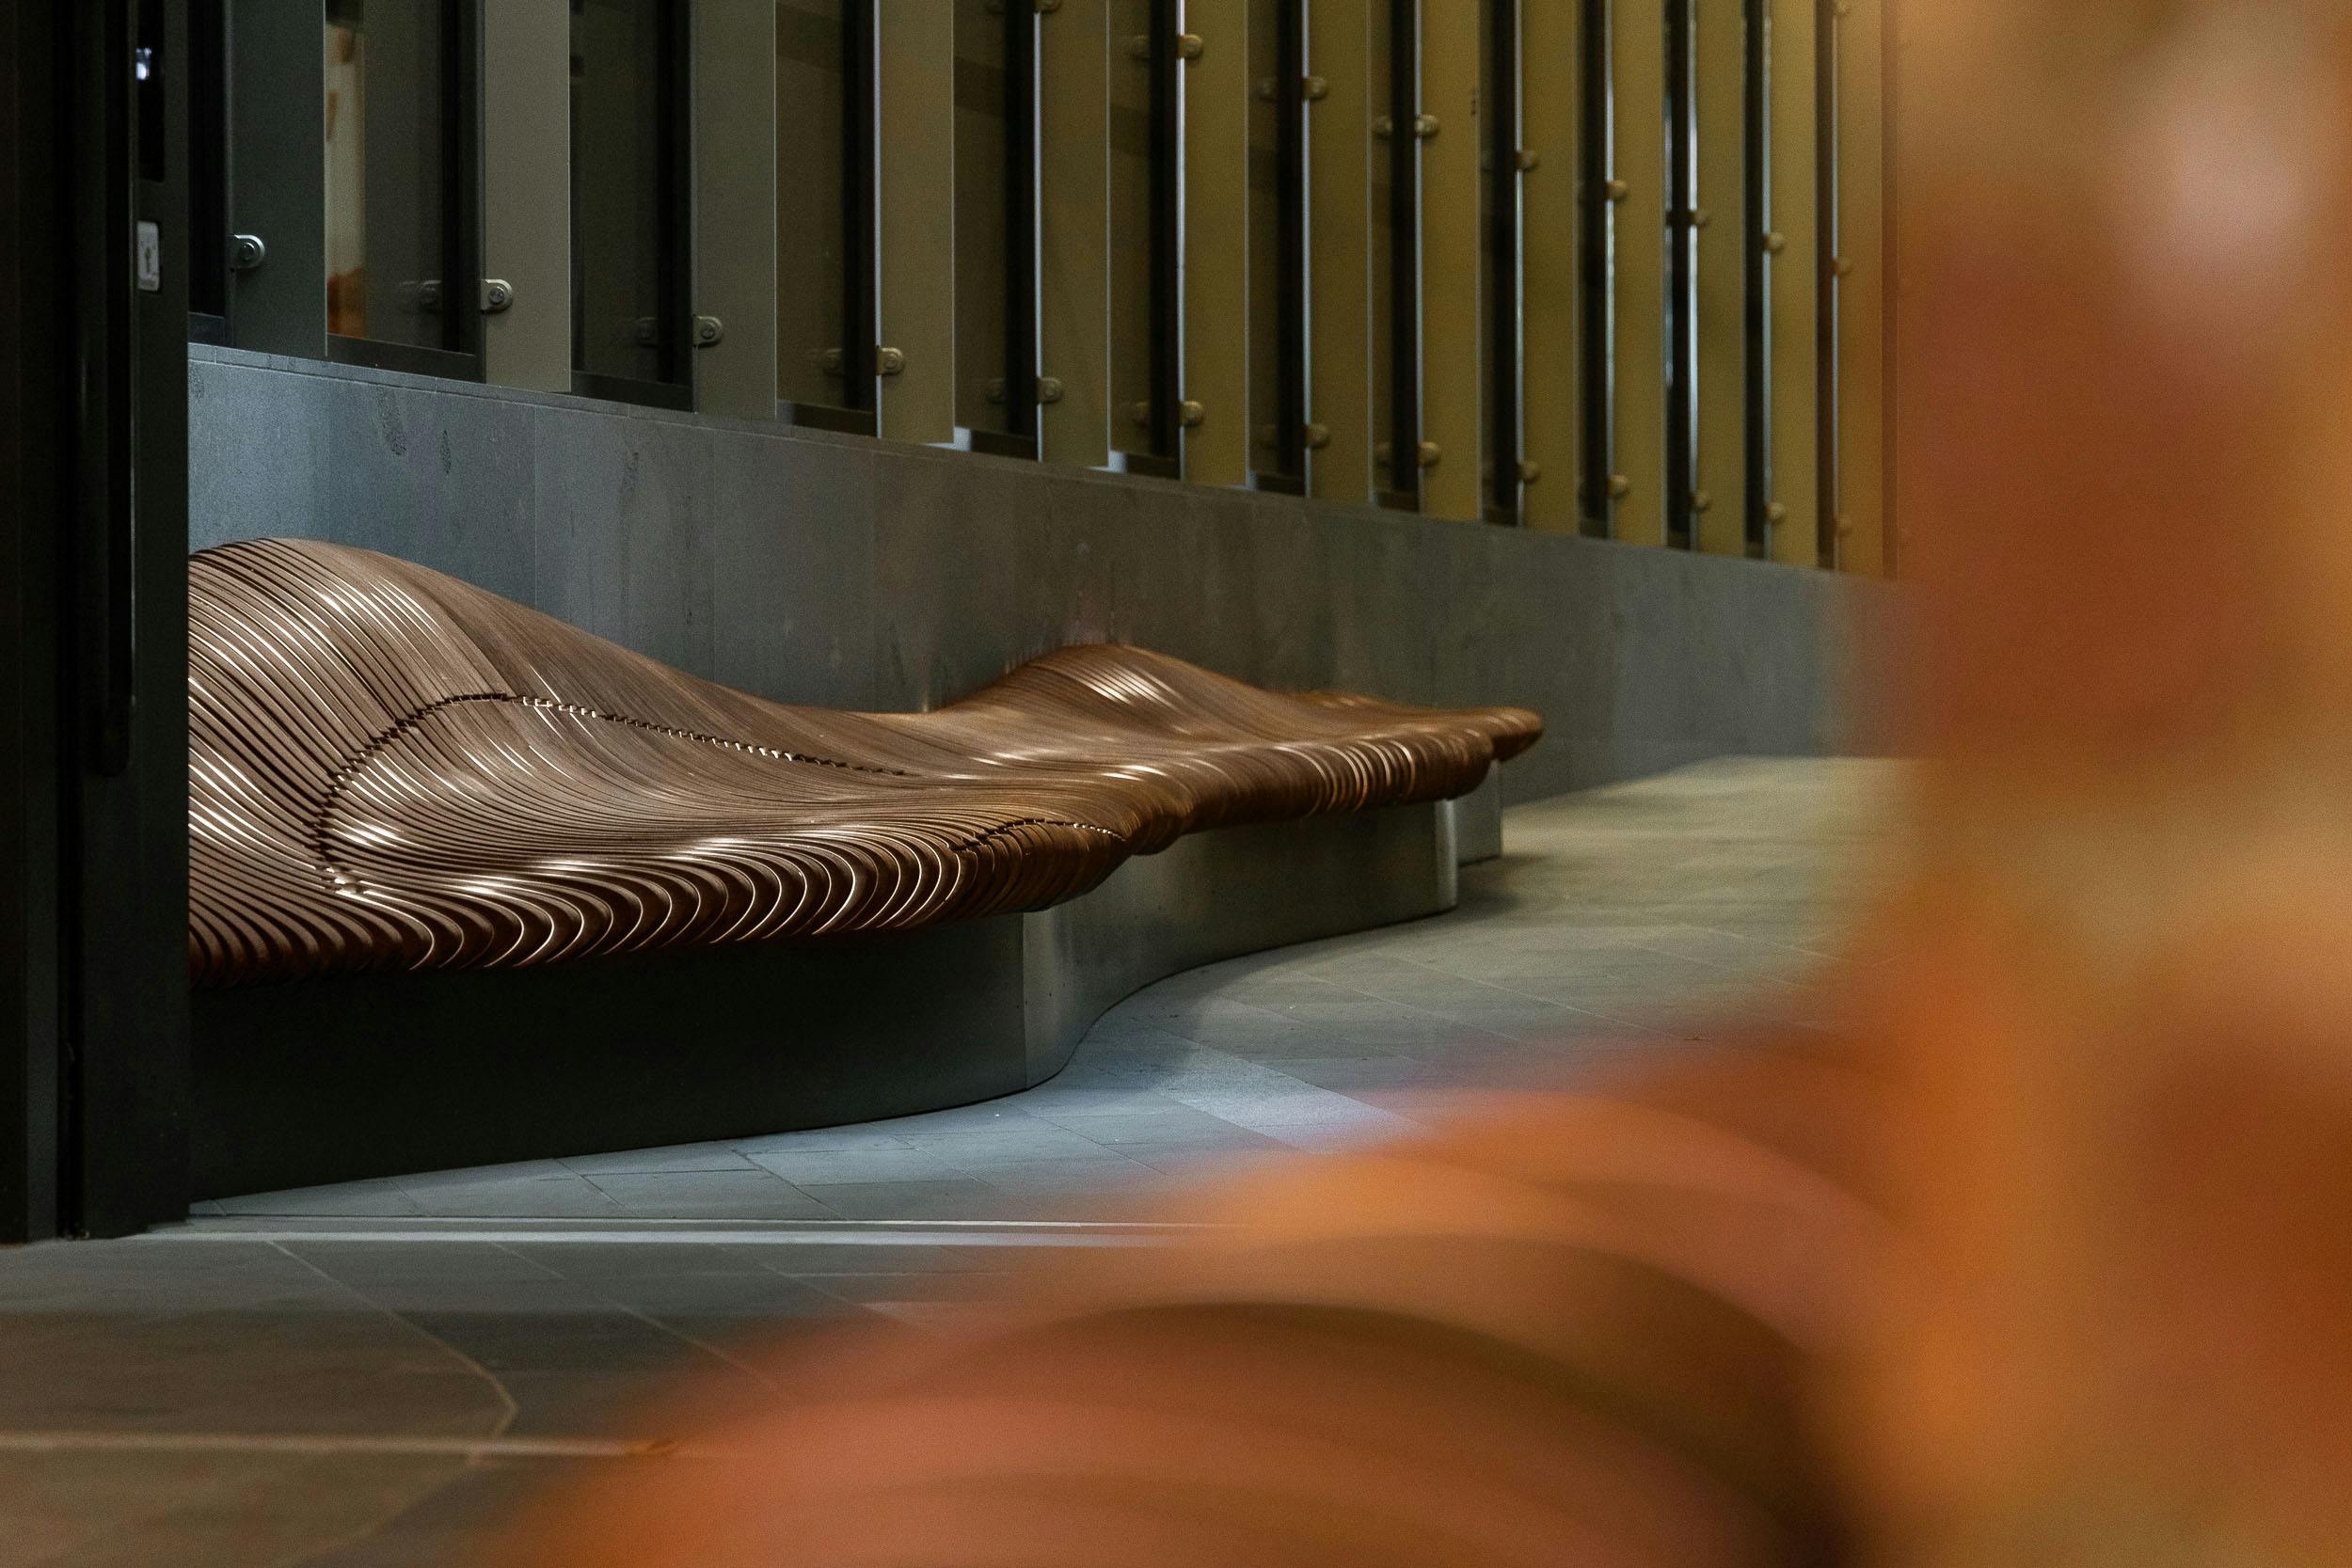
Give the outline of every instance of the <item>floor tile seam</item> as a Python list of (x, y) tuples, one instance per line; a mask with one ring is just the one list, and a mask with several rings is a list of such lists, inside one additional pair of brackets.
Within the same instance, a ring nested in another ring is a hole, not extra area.
[(1790, 981), (1777, 975), (1755, 974), (1733, 966), (1692, 955), (1673, 953), (1669, 950), (1637, 946), (1634, 950), (1656, 952), (1744, 982), (1759, 985), (1778, 985), (1793, 990), (1804, 990), (1802, 983)]
[(580, 1156), (564, 1158), (562, 1163), (570, 1176), (594, 1183), (598, 1175), (621, 1177), (716, 1175), (738, 1174), (744, 1170), (758, 1168), (755, 1161), (730, 1148), (729, 1153), (740, 1163), (735, 1165), (716, 1165), (698, 1167), (660, 1167), (643, 1169), (608, 1169), (600, 1172), (581, 1169), (579, 1163), (603, 1158), (603, 1156)]
[(289, 1250), (282, 1243), (274, 1241), (270, 1244), (277, 1251), (348, 1292), (352, 1296), (412, 1334), (421, 1338), (489, 1386), (504, 1407), (489, 1433), (492, 1438), (503, 1437), (520, 1417), (520, 1406), (502, 1379), (482, 1364), (406, 1315), (389, 1308), (366, 1291)]
[(1404, 961), (1449, 982), (1470, 985), (1483, 990), (1491, 990), (1510, 995), (1525, 995), (1483, 978), (1461, 974), (1455, 972), (1408, 957)]
[(971, 1180), (992, 1186), (989, 1171), (1014, 1164), (1096, 1164), (1119, 1152), (1089, 1138), (1089, 1152), (1037, 1153), (1020, 1159), (1009, 1158), (976, 1164), (964, 1164), (950, 1158), (940, 1158), (920, 1176), (874, 1176), (856, 1178), (837, 1182), (810, 1182), (804, 1178), (797, 1181), (778, 1174), (776, 1179), (821, 1203), (822, 1197), (807, 1191), (812, 1186), (884, 1184), (897, 1181)]
[(1663, 1033), (1656, 1025), (1613, 1014), (1600, 1012), (1553, 998), (1544, 997), (1510, 987), (1495, 988), (1534, 1002), (1544, 1003), (1566, 1012), (1645, 1033)]
[[(1423, 1004), (1371, 992), (1359, 992), (1367, 1001), (1383, 1008), (1395, 1009), (1414, 1016), (1386, 1021), (1398, 1025), (1430, 1023), (1454, 1023), (1458, 1022)], [(1338, 1038), (1350, 1038), (1360, 1027), (1343, 1021), (1327, 1023), (1312, 1020), (1298, 1021), (1306, 1026), (1340, 1031)]]
[(136, 1453), (147, 1452), (283, 1454), (322, 1458), (348, 1455), (446, 1457), (456, 1459), (658, 1459), (713, 1456), (725, 1451), (710, 1446), (681, 1444), (662, 1438), (629, 1439), (574, 1436), (426, 1437), (401, 1433), (135, 1433), (80, 1429), (0, 1428), (0, 1451), (23, 1453)]
[(373, 1538), (419, 1504), (443, 1489), (475, 1463), (469, 1456), (459, 1468), (437, 1479), (412, 1496), (406, 1497), (362, 1525), (336, 1535), (323, 1545), (315, 1542), (298, 1545), (260, 1564), (255, 1568), (300, 1568), (304, 1564), (328, 1559)]
[[(782, 1186), (789, 1193), (815, 1204), (838, 1217), (842, 1217), (820, 1198), (771, 1169), (754, 1161), (752, 1167)], [(623, 1212), (634, 1217), (649, 1219), (661, 1218), (666, 1216), (639, 1214), (634, 1206), (613, 1195), (593, 1177), (582, 1177), (609, 1200), (619, 1205)], [(740, 1171), (724, 1170), (721, 1171), (694, 1172), (609, 1173), (615, 1175), (678, 1177), (719, 1175), (742, 1175)]]
[(1122, 1149), (1089, 1139), (1097, 1153), (997, 1161), (993, 1165), (978, 1167), (968, 1166), (957, 1167), (972, 1178), (995, 1186), (989, 1174), (992, 1169), (1001, 1171), (1015, 1167), (1064, 1165), (1069, 1166), (1098, 1166), (1118, 1164), (1132, 1164), (1136, 1163)]
[[(771, 1394), (782, 1394), (782, 1388), (772, 1378), (740, 1358), (633, 1306), (598, 1288), (596, 1284), (572, 1276), (557, 1274), (556, 1277), (563, 1278), (581, 1289), (594, 1299), (688, 1346), (732, 1367), (749, 1377)], [(500, 1250), (520, 1257), (510, 1244), (497, 1243)]]
[[(979, 1222), (946, 1218), (893, 1223), (946, 1227), (977, 1222), (992, 1228), (959, 1233), (935, 1231), (850, 1242), (841, 1235), (813, 1234), (799, 1236), (722, 1230), (631, 1232), (492, 1232), (472, 1234), (355, 1232), (305, 1232), (281, 1239), (332, 1243), (369, 1243), (423, 1245), (652, 1245), (766, 1247), (785, 1256), (795, 1246), (867, 1245), (881, 1252), (898, 1246), (1018, 1250), (1087, 1249), (1155, 1243), (1169, 1234), (1218, 1227), (1130, 1220), (1080, 1221), (991, 1219)], [(219, 1240), (239, 1244), (267, 1243), (282, 1238), (241, 1233)], [(166, 1321), (183, 1314), (162, 1312), (154, 1321)], [(1008, 1227), (1031, 1225), (1052, 1228), (1013, 1229)], [(338, 1289), (352, 1290), (336, 1280)]]

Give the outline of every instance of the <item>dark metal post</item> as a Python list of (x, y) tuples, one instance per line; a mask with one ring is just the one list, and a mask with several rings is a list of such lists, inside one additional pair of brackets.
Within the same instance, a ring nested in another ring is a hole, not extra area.
[(1391, 52), (1390, 117), (1391, 287), (1391, 379), (1389, 489), (1406, 508), (1418, 507), (1421, 488), (1417, 453), (1421, 437), (1421, 309), (1420, 138), (1410, 130), (1420, 111), (1421, 50), (1418, 0), (1390, 0)]
[(1750, 556), (1761, 557), (1768, 549), (1769, 532), (1767, 515), (1772, 494), (1770, 305), (1771, 261), (1764, 245), (1772, 225), (1770, 104), (1770, 0), (1746, 0), (1746, 89), (1744, 233), (1747, 301), (1746, 358), (1747, 544)]
[(1522, 522), (1519, 467), (1523, 456), (1521, 309), (1523, 289), (1521, 178), (1518, 161), (1521, 140), (1519, 20), (1518, 0), (1489, 0), (1487, 116), (1489, 120), (1489, 388), (1492, 480), (1489, 521), (1515, 527)]

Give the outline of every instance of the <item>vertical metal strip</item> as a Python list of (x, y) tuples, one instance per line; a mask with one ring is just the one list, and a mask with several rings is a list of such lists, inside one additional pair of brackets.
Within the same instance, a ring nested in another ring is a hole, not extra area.
[(954, 250), (955, 46), (952, 0), (860, 0), (874, 7), (876, 34), (876, 264), (881, 344), (902, 355), (903, 369), (881, 378), (877, 432), (889, 439), (943, 443), (955, 438), (954, 289), (941, 286)]
[(1487, 72), (1482, 105), (1488, 179), (1486, 241), (1488, 250), (1485, 307), (1488, 378), (1486, 520), (1510, 526), (1524, 523), (1524, 296), (1522, 175), (1523, 119), (1520, 0), (1487, 0)]
[(1668, 345), (1665, 504), (1667, 543), (1676, 548), (1695, 547), (1696, 445), (1696, 237), (1692, 217), (1695, 208), (1695, 0), (1665, 0), (1666, 79), (1664, 101), (1667, 171), (1666, 276)]
[(1577, 70), (1579, 142), (1579, 369), (1583, 414), (1578, 499), (1583, 534), (1605, 537), (1612, 531), (1611, 477), (1614, 473), (1614, 327), (1613, 258), (1615, 210), (1607, 194), (1613, 173), (1613, 128), (1611, 108), (1612, 0), (1580, 0)]
[(1613, 181), (1606, 193), (1615, 203), (1614, 277), (1615, 468), (1610, 479), (1616, 538), (1632, 544), (1663, 545), (1667, 527), (1665, 242), (1667, 186), (1664, 108), (1666, 62), (1664, 11), (1652, 0), (1617, 0), (1612, 33), (1612, 87), (1614, 152)]
[(1839, 182), (1837, 165), (1839, 139), (1836, 0), (1815, 0), (1816, 127), (1814, 277), (1817, 307), (1816, 345), (1817, 560), (1821, 566), (1834, 569), (1839, 561), (1836, 521), (1840, 514), (1839, 417), (1839, 340), (1841, 327), (1836, 261), (1840, 228)]
[(1886, 307), (1884, 187), (1883, 0), (1842, 0), (1838, 9), (1838, 245), (1835, 266), (1839, 294), (1839, 484), (1841, 497), (1838, 564), (1865, 575), (1884, 575), (1888, 565), (1884, 458)]
[(1248, 475), (1249, 439), (1248, 410), (1249, 300), (1248, 273), (1248, 32), (1246, 0), (1185, 0), (1184, 29), (1202, 41), (1199, 55), (1184, 64), (1183, 91), (1184, 212), (1182, 238), (1184, 477), (1210, 485), (1243, 485)]
[(1152, 211), (1150, 289), (1151, 416), (1149, 443), (1152, 453), (1167, 465), (1169, 477), (1181, 473), (1182, 324), (1182, 99), (1184, 66), (1180, 53), (1181, 0), (1150, 0), (1150, 24), (1157, 36), (1150, 42), (1150, 180)]
[(1747, 505), (1741, 523), (1746, 555), (1758, 559), (1766, 553), (1769, 530), (1767, 515), (1772, 488), (1771, 271), (1766, 244), (1771, 229), (1770, 0), (1740, 0), (1744, 20), (1742, 187), (1740, 230), (1745, 311), (1743, 442)]
[(490, 384), (566, 393), (572, 387), (571, 221), (568, 168), (571, 76), (566, 0), (499, 0), (482, 8), (483, 272), (512, 285), (512, 304), (484, 320), (484, 379)]
[(1581, 157), (1578, 94), (1562, 88), (1577, 80), (1580, 0), (1520, 0), (1521, 57), (1525, 80), (1538, 89), (1525, 93), (1521, 109), (1522, 135), (1531, 164), (1521, 182), (1524, 288), (1522, 332), (1523, 451), (1532, 476), (1522, 490), (1522, 518), (1530, 528), (1572, 533), (1581, 527), (1578, 502), (1583, 422), (1579, 320), (1581, 291), (1579, 194)]
[(1371, 35), (1375, 7), (1368, 0), (1308, 0), (1308, 70), (1320, 93), (1310, 93), (1308, 117), (1310, 335), (1307, 441), (1312, 496), (1361, 504), (1373, 499), (1371, 221), (1372, 161), (1376, 146), (1371, 123), (1381, 108), (1370, 103)]
[(1376, 439), (1389, 445), (1389, 459), (1381, 465), (1387, 480), (1386, 504), (1418, 509), (1421, 496), (1421, 472), (1416, 457), (1422, 436), (1421, 141), (1412, 132), (1421, 110), (1421, 31), (1419, 0), (1387, 0), (1390, 54), (1388, 74), (1389, 245), (1389, 361), (1377, 372), (1389, 375), (1389, 421)]
[(1698, 409), (1696, 436), (1697, 495), (1693, 499), (1697, 547), (1710, 554), (1740, 555), (1746, 553), (1747, 480), (1747, 226), (1744, 220), (1747, 121), (1745, 106), (1747, 26), (1741, 0), (1698, 0), (1694, 42), (1698, 167), (1695, 213)]
[(1005, 248), (1004, 308), (1007, 430), (1025, 456), (1038, 456), (1041, 380), (1039, 216), (1040, 183), (1039, 15), (1033, 5), (1005, 4)]
[(1771, 416), (1771, 485), (1767, 503), (1768, 548), (1772, 559), (1788, 564), (1819, 565), (1819, 214), (1815, 0), (1772, 0), (1770, 36), (1770, 228), (1765, 244), (1770, 256)]
[(1481, 43), (1479, 8), (1463, 0), (1441, 0), (1424, 7), (1422, 20), (1422, 510), (1430, 515), (1476, 520), (1483, 511), (1481, 476), (1485, 353), (1479, 328), (1485, 252), (1481, 220), (1483, 122), (1478, 111)]
[(1308, 281), (1306, 0), (1271, 0), (1276, 36), (1273, 79), (1262, 85), (1275, 112), (1275, 136), (1278, 279), (1274, 293), (1275, 347), (1274, 408), (1253, 410), (1252, 421), (1269, 425), (1272, 435), (1258, 430), (1259, 454), (1254, 483), (1261, 488), (1305, 494), (1309, 357)]
[(696, 407), (705, 412), (769, 420), (776, 414), (777, 341), (775, 16), (772, 4), (693, 7), (693, 36), (690, 77), (693, 109), (691, 293), (685, 313), (717, 318), (723, 333), (716, 342), (690, 349)]
[(1106, 465), (1110, 448), (1108, 213), (1109, 63), (1110, 33), (1108, 0), (1067, 0), (1039, 17), (1040, 210), (1039, 267), (1041, 457), (1048, 462), (1091, 467)]

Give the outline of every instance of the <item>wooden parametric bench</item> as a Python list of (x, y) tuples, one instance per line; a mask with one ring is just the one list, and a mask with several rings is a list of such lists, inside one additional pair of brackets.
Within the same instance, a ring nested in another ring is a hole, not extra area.
[(352, 546), (263, 539), (200, 552), (190, 560), (191, 970), (195, 999), (196, 1190), (206, 1197), (404, 1171), (754, 1134), (930, 1110), (1015, 1091), (1051, 1077), (1104, 1009), (1151, 980), (1215, 958), (1439, 911), (1453, 906), (1466, 796), (1483, 807), (1471, 836), (1492, 837), (1492, 766), (1535, 743), (1541, 721), (1522, 709), (1427, 710), (1343, 695), (1274, 695), (1139, 648), (1066, 647), (937, 712), (869, 715), (780, 705), (694, 678), (444, 575)]

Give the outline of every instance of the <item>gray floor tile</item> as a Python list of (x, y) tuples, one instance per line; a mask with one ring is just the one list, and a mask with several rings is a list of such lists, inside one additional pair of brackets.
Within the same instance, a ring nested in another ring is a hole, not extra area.
[(960, 1177), (846, 1183), (811, 1184), (801, 1189), (844, 1218), (896, 1220), (961, 1220), (997, 1217), (991, 1199), (994, 1190), (977, 1179)]
[(833, 1212), (795, 1185), (764, 1169), (747, 1168), (739, 1170), (652, 1173), (598, 1176), (594, 1181), (601, 1193), (634, 1214), (670, 1218), (716, 1218), (784, 1220), (831, 1218)]
[(326, 1215), (366, 1217), (415, 1215), (426, 1212), (418, 1200), (400, 1185), (389, 1181), (365, 1181), (327, 1187), (294, 1190), (217, 1200), (218, 1212), (228, 1215)]
[(589, 1181), (567, 1172), (559, 1176), (526, 1179), (444, 1182), (407, 1189), (423, 1212), (432, 1216), (475, 1218), (557, 1217), (588, 1218), (627, 1215), (628, 1210)]
[[(1416, 1131), (1499, 1086), (1596, 1083), (1702, 1039), (1771, 1037), (1814, 1022), (1820, 993), (1798, 984), (1838, 949), (1841, 923), (1880, 879), (1871, 801), (1901, 777), (1886, 765), (1730, 762), (1512, 812), (1504, 860), (1467, 870), (1454, 916), (1211, 965), (1149, 989), (1106, 1015), (1059, 1079), (1009, 1100), (885, 1123), (465, 1170), (208, 1202), (198, 1220), (249, 1235), (47, 1246), (0, 1255), (0, 1425), (134, 1432), (675, 1440), (715, 1430), (771, 1401), (817, 1326), (842, 1316), (927, 1333), (1051, 1251), (975, 1244), (1003, 1221), (1152, 1219), (1184, 1188)], [(156, 1452), (10, 1456), (0, 1466), (0, 1560), (80, 1568), (303, 1562), (317, 1568), (414, 1568), (460, 1560), (562, 1463)], [(372, 1228), (426, 1240), (317, 1241), (303, 1231)], [(526, 1241), (469, 1239), (484, 1230), (533, 1232)]]
[(1002, 1281), (1008, 1275), (950, 1276), (932, 1274), (879, 1273), (875, 1274), (828, 1275), (813, 1282), (829, 1295), (855, 1305), (887, 1302), (971, 1300), (977, 1286), (984, 1289), (991, 1280)]
[(914, 1148), (844, 1149), (768, 1152), (754, 1157), (759, 1167), (790, 1183), (831, 1184), (955, 1176), (956, 1170), (950, 1164), (931, 1157), (926, 1150)]
[(593, 1179), (612, 1175), (745, 1170), (755, 1163), (739, 1150), (718, 1143), (565, 1158), (561, 1164), (574, 1173)]

